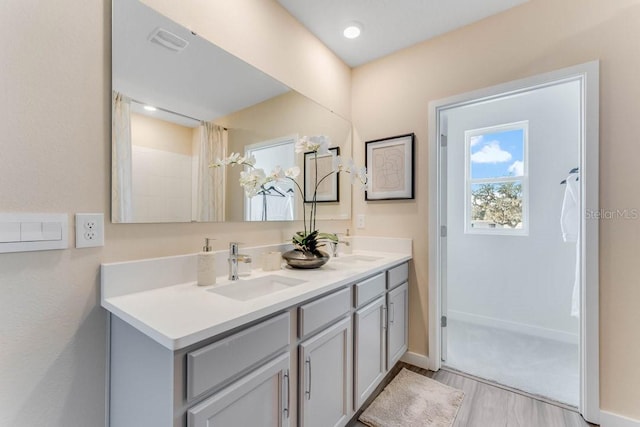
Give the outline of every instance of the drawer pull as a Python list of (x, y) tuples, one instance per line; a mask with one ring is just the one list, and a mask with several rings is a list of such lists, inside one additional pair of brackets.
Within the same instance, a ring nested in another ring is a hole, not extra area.
[(289, 399), (290, 393), (290, 377), (289, 370), (286, 370), (283, 377), (286, 384), (283, 388), (283, 390), (286, 390), (286, 397), (283, 398), (283, 405), (284, 403), (283, 413), (285, 414), (286, 418), (289, 418), (289, 409), (290, 401), (289, 403), (290, 397)]
[(382, 323), (382, 329), (385, 330), (387, 329), (387, 307), (383, 305), (382, 308), (382, 319), (381, 317)]
[(394, 323), (395, 315), (395, 310), (394, 303), (392, 302), (390, 302), (390, 318), (389, 322), (392, 324)]
[(307, 391), (305, 391), (306, 396), (307, 394), (307, 399), (310, 400), (311, 398), (312, 375), (311, 372), (311, 359), (312, 358), (308, 357), (305, 363), (307, 368), (308, 374), (308, 380), (307, 385), (308, 383)]

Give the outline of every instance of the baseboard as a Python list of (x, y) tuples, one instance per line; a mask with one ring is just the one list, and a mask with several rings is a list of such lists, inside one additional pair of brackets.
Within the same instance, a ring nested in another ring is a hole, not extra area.
[(579, 344), (579, 335), (566, 332), (504, 320), (485, 316), (468, 313), (455, 310), (448, 310), (447, 315), (448, 319), (458, 320), (479, 325), (516, 332), (543, 338), (574, 344)]
[(633, 419), (606, 411), (601, 410), (600, 415), (600, 427), (640, 427), (640, 420)]
[(429, 362), (429, 358), (426, 356), (420, 354), (407, 351), (401, 358), (400, 361), (425, 369), (431, 369)]

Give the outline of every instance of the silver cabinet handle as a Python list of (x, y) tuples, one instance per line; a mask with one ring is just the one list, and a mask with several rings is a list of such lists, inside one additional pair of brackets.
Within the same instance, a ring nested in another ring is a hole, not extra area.
[(308, 373), (308, 384), (307, 391), (305, 391), (306, 396), (307, 394), (307, 399), (310, 400), (311, 398), (312, 375), (311, 372), (311, 359), (312, 358), (308, 357), (305, 363), (307, 367)]
[(285, 414), (286, 418), (289, 418), (289, 407), (290, 401), (289, 403), (290, 397), (289, 399), (290, 393), (290, 377), (289, 370), (286, 370), (284, 374), (283, 378), (286, 383), (282, 390), (286, 390), (286, 398), (283, 398), (283, 406), (284, 404), (283, 413)]
[(390, 302), (390, 323), (393, 324), (394, 322), (395, 314), (395, 310), (394, 303), (392, 302)]
[(387, 329), (387, 308), (384, 304), (382, 307), (383, 312), (382, 315), (382, 329), (385, 330)]

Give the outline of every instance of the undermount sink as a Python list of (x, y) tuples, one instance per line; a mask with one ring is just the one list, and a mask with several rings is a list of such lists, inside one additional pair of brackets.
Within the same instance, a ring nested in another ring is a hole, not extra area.
[(240, 279), (229, 284), (208, 289), (207, 291), (233, 299), (241, 301), (246, 301), (299, 285), (306, 282), (305, 280), (275, 275), (268, 275), (266, 276), (248, 279)]
[(382, 257), (371, 256), (365, 255), (343, 255), (345, 256), (340, 256), (332, 258), (331, 262), (371, 262), (380, 260)]

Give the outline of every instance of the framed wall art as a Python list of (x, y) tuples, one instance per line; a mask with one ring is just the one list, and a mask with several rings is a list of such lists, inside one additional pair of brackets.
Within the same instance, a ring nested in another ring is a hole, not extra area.
[(412, 133), (404, 135), (370, 141), (365, 142), (365, 162), (369, 179), (368, 188), (365, 194), (365, 200), (371, 201), (376, 200), (414, 199), (414, 143), (415, 135)]
[(314, 194), (314, 187), (316, 180), (316, 164), (317, 166), (317, 173), (318, 187), (316, 193), (316, 202), (339, 202), (339, 173), (333, 173), (324, 179), (323, 178), (333, 170), (334, 157), (340, 154), (339, 147), (329, 148), (329, 153), (325, 154), (318, 154), (316, 160), (314, 152), (308, 152), (304, 154), (304, 198), (305, 202), (312, 202)]

